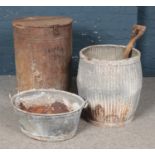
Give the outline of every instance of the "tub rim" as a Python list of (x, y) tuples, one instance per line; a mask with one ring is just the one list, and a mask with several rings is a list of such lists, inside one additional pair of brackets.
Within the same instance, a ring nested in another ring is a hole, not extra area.
[(90, 48), (97, 47), (117, 47), (124, 48), (127, 46), (123, 45), (107, 44), (99, 44), (97, 45), (91, 45), (84, 48), (80, 50), (80, 59), (87, 63), (93, 64), (96, 65), (94, 64), (107, 65), (105, 64), (110, 65), (126, 65), (136, 63), (140, 60), (141, 56), (141, 54), (139, 50), (135, 48), (132, 49), (138, 54), (135, 56), (130, 58), (117, 60), (109, 60), (101, 59), (103, 60), (92, 58), (94, 59), (88, 60), (88, 59), (83, 52), (88, 49)]
[[(51, 116), (57, 117), (67, 115), (78, 112), (78, 111), (83, 109), (86, 105), (86, 101), (80, 96), (73, 93), (68, 92), (66, 91), (54, 89), (32, 89), (28, 90), (22, 91), (16, 94), (11, 97), (11, 103), (16, 110), (25, 114), (34, 116), (49, 117), (53, 117)], [(19, 95), (23, 95), (23, 94), (31, 92), (35, 92), (36, 91), (40, 91), (38, 92), (45, 91), (58, 92), (65, 93), (69, 95), (71, 95), (77, 98), (79, 98), (80, 101), (81, 99), (81, 103), (82, 103), (80, 107), (78, 109), (68, 112), (62, 113), (52, 114), (48, 114), (34, 113), (25, 111), (21, 109), (16, 105), (15, 104), (15, 100)]]

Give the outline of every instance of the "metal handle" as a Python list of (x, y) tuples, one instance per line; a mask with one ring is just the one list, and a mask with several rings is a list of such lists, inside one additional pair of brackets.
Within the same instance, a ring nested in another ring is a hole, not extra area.
[(89, 102), (87, 98), (85, 101), (85, 104), (83, 108), (87, 108), (87, 107), (90, 102)]

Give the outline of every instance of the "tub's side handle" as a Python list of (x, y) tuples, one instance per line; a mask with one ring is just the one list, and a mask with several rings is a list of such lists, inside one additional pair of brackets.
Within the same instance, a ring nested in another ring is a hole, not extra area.
[(83, 108), (87, 108), (87, 107), (90, 102), (89, 102), (87, 98), (85, 101), (85, 104)]

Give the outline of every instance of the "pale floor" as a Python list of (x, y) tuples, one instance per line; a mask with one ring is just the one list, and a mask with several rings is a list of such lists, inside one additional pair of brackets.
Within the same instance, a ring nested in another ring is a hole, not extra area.
[(0, 148), (155, 148), (155, 78), (144, 78), (143, 83), (143, 89), (141, 95), (140, 103), (134, 120), (124, 128), (102, 128), (96, 127), (88, 123), (83, 120), (80, 121), (79, 129), (77, 135), (72, 139), (66, 141), (53, 143), (54, 142), (43, 142), (32, 139), (28, 137), (21, 133), (20, 128), (19, 130), (17, 119), (13, 111), (13, 109), (9, 99), (9, 93), (14, 95), (15, 91), (15, 76), (0, 76)]

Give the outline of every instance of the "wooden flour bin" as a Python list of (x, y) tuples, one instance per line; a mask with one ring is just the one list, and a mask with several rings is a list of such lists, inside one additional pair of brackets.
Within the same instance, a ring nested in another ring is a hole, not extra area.
[(69, 75), (69, 66), (71, 61), (72, 41), (72, 19), (68, 17), (52, 16), (48, 17), (29, 17), (13, 20), (14, 35), (15, 57), (16, 65), (17, 87), (18, 91), (26, 90), (34, 88), (52, 88), (66, 90), (68, 89)]

